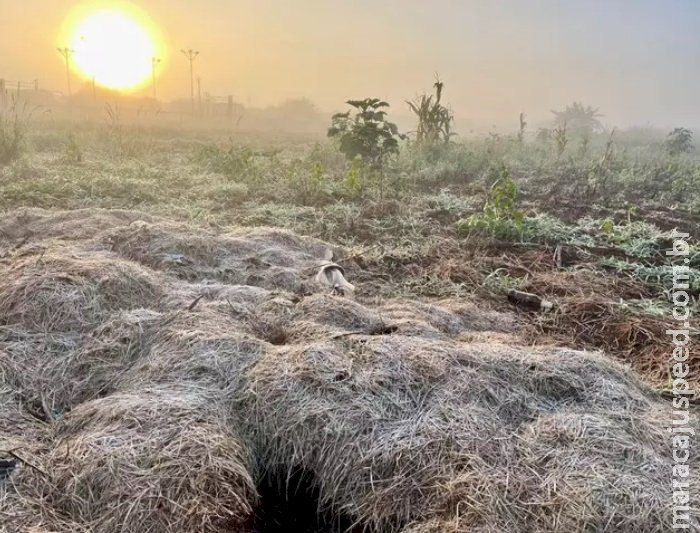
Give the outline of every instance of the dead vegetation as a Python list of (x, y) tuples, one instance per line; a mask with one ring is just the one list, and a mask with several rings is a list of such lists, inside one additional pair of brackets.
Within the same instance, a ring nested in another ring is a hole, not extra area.
[[(616, 359), (631, 365), (642, 379), (653, 386), (662, 388), (668, 385), (669, 353), (667, 330), (677, 328), (668, 299), (669, 279), (664, 284), (652, 274), (648, 280), (636, 277), (633, 270), (611, 271), (601, 267), (601, 261), (609, 258), (609, 249), (595, 251), (585, 247), (564, 247), (484, 240), (480, 241), (434, 238), (431, 242), (386, 250), (362, 261), (365, 271), (359, 274), (381, 294), (416, 294), (435, 300), (479, 301), (482, 315), (487, 309), (516, 312), (511, 319), (525, 341), (535, 344), (553, 344), (579, 349), (601, 350)], [(538, 299), (553, 305), (550, 312), (531, 312), (516, 303), (508, 304), (508, 296), (515, 289), (536, 295)], [(693, 310), (688, 321), (691, 335), (700, 331), (700, 319)], [(691, 302), (697, 302), (697, 289), (690, 286)], [(403, 284), (392, 284), (392, 280), (405, 280)], [(694, 384), (699, 386), (695, 377), (690, 377)], [(696, 356), (691, 354), (691, 361), (697, 361)], [(647, 267), (652, 273), (656, 267)]]
[[(480, 531), (665, 531), (671, 521), (669, 405), (625, 367), (602, 354), (547, 347), (526, 347), (535, 323), (513, 313), (488, 308), (435, 286), (436, 296), (379, 298), (362, 283), (377, 271), (380, 284), (390, 285), (397, 274), (424, 277), (441, 262), (379, 253), (342, 264), (358, 288), (357, 302), (334, 296), (313, 283), (314, 269), (328, 245), (287, 231), (259, 229), (226, 234), (169, 223), (133, 212), (90, 210), (55, 213), (29, 209), (0, 217), (0, 418), (0, 451), (21, 457), (20, 465), (0, 487), (0, 532), (178, 532), (366, 531), (408, 533)], [(565, 330), (632, 360), (659, 340), (662, 324), (629, 320), (616, 308), (571, 301), (537, 325), (557, 341)], [(523, 260), (534, 287), (552, 273), (535, 271)], [(483, 274), (483, 265), (472, 262), (462, 282)], [(650, 362), (668, 357), (649, 352)], [(553, 289), (551, 299), (570, 296)]]

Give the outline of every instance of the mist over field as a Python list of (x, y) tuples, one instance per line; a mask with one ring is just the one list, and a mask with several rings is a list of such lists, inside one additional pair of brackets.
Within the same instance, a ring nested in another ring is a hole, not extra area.
[[(700, 7), (693, 2), (641, 0), (563, 2), (552, 0), (522, 2), (393, 0), (346, 2), (273, 0), (268, 2), (202, 0), (195, 5), (185, 0), (150, 0), (138, 3), (138, 9), (158, 31), (164, 45), (163, 64), (159, 72), (159, 96), (166, 101), (189, 97), (189, 71), (180, 48), (193, 48), (201, 52), (195, 67), (204, 91), (217, 96), (233, 95), (236, 103), (263, 108), (289, 99), (308, 98), (325, 112), (341, 110), (344, 100), (374, 95), (390, 102), (397, 118), (409, 114), (403, 101), (429, 89), (436, 71), (445, 81), (460, 133), (517, 128), (518, 113), (525, 112), (533, 125), (542, 125), (551, 118), (550, 112), (578, 100), (601, 109), (605, 125), (623, 127), (653, 124), (663, 128), (700, 126), (700, 107), (697, 102), (700, 72), (696, 67), (700, 45)], [(64, 71), (53, 50), (60, 45), (67, 15), (78, 5), (114, 5), (114, 2), (74, 2), (66, 0), (0, 1), (3, 30), (0, 35), (0, 78), (38, 80), (43, 88), (65, 92)], [(148, 86), (135, 94), (149, 94)]]
[(676, 524), (700, 533), (697, 513), (700, 364), (700, 208), (699, 3), (688, 1), (610, 0), (227, 0), (0, 0), (0, 533), (516, 533), (669, 532)]

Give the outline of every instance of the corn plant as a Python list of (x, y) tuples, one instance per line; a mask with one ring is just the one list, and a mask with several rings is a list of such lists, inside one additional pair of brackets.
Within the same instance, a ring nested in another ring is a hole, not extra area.
[(441, 103), (442, 93), (445, 85), (438, 78), (434, 85), (435, 91), (435, 95), (422, 95), (414, 101), (407, 101), (408, 106), (418, 119), (418, 124), (416, 132), (416, 140), (420, 143), (425, 143), (448, 142), (454, 134), (452, 133), (451, 129), (454, 119), (452, 112)]
[(589, 175), (589, 180), (585, 196), (587, 199), (591, 199), (599, 195), (601, 195), (606, 198), (609, 196), (609, 188), (611, 184), (611, 166), (614, 157), (615, 149), (614, 136), (616, 131), (614, 128), (608, 137), (603, 155), (601, 159), (592, 165)]
[(525, 121), (526, 116), (522, 111), (519, 115), (519, 128), (518, 132), (517, 137), (519, 144), (523, 144), (527, 124), (526, 119)]
[(555, 144), (557, 157), (560, 158), (563, 154), (565, 150), (568, 143), (567, 132), (567, 123), (563, 122), (562, 124), (558, 125), (552, 130), (552, 134)]

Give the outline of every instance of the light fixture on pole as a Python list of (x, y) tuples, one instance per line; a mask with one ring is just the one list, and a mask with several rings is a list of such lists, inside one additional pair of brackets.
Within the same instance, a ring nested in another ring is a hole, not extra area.
[(70, 97), (72, 93), (71, 88), (70, 65), (70, 61), (72, 56), (75, 51), (67, 47), (58, 47), (57, 50), (65, 60), (66, 71), (68, 94)]
[(190, 65), (190, 71), (191, 93), (191, 102), (192, 114), (194, 114), (195, 110), (194, 85), (193, 65), (194, 61), (199, 54), (199, 52), (191, 49), (182, 49), (181, 51), (189, 61)]

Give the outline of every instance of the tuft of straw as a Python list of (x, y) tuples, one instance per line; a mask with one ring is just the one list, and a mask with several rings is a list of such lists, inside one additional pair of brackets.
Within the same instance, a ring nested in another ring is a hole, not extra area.
[[(252, 533), (265, 504), (260, 495), (270, 480), (281, 480), (278, 498), (288, 497), (295, 487), (283, 486), (302, 476), (329, 531), (344, 527), (371, 532), (406, 533), (526, 531), (665, 531), (671, 522), (671, 442), (666, 431), (671, 407), (626, 367), (603, 355), (549, 347), (526, 347), (514, 316), (451, 297), (393, 299), (379, 303), (360, 289), (356, 302), (328, 294), (310, 281), (327, 244), (279, 230), (261, 228), (221, 235), (128, 212), (89, 210), (56, 213), (32, 210), (0, 216), (4, 254), (0, 267), (0, 458), (20, 456), (19, 467), (0, 487), (0, 531), (106, 533), (115, 531)], [(566, 311), (571, 320), (607, 320), (618, 350), (626, 338), (638, 348), (657, 337), (646, 324), (629, 330), (621, 318), (583, 304)], [(563, 314), (550, 316), (560, 332), (568, 327)], [(694, 405), (690, 424), (700, 432)], [(11, 245), (31, 234), (32, 244)], [(694, 470), (690, 485), (700, 482)]]

